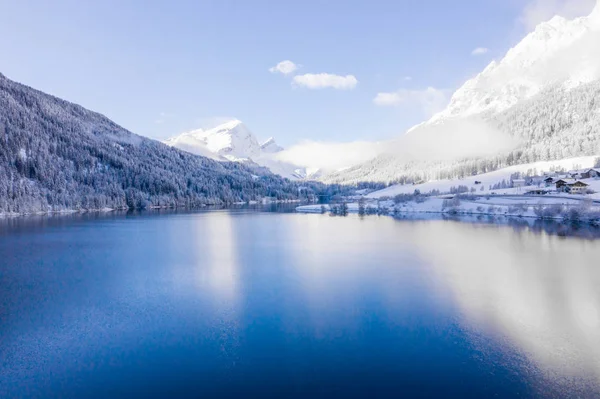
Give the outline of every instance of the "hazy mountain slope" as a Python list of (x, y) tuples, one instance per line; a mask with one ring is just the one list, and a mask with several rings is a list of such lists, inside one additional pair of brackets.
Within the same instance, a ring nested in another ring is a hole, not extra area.
[[(571, 20), (558, 17), (541, 24), (512, 49), (498, 62), (492, 62), (487, 68), (456, 91), (446, 109), (428, 121), (411, 129), (408, 134), (414, 137), (434, 127), (442, 134), (449, 134), (474, 120), (486, 124), (486, 129), (516, 139), (520, 143), (513, 151), (501, 151), (496, 155), (460, 157), (451, 160), (419, 159), (407, 159), (396, 151), (383, 154), (372, 160), (344, 171), (326, 176), (323, 180), (327, 182), (348, 183), (367, 181), (396, 182), (447, 178), (485, 172), (501, 167), (543, 160), (552, 160), (575, 156), (600, 154), (600, 63), (600, 1), (590, 16)], [(392, 148), (402, 145), (404, 141), (400, 140)]]
[[(324, 177), (325, 182), (350, 184), (364, 181), (393, 182), (407, 182), (445, 179), (489, 172), (501, 168), (513, 165), (546, 160), (556, 160), (579, 156), (600, 155), (600, 82), (593, 82), (571, 89), (560, 87), (549, 87), (532, 98), (525, 100), (503, 112), (497, 113), (488, 112), (482, 116), (488, 125), (502, 132), (507, 132), (521, 143), (514, 150), (493, 156), (465, 158), (448, 161), (425, 160), (408, 162), (402, 157), (398, 157), (393, 154), (384, 154), (368, 162), (342, 172)], [(409, 134), (419, 134), (418, 130)]]
[(237, 163), (219, 162), (190, 154), (131, 133), (101, 115), (10, 80), (0, 74), (0, 212), (28, 212), (70, 209), (96, 209), (106, 207), (120, 207), (139, 208), (150, 205), (190, 206), (258, 199), (264, 196), (275, 196), (281, 199), (297, 198), (298, 186), (270, 173), (259, 176), (245, 166)]

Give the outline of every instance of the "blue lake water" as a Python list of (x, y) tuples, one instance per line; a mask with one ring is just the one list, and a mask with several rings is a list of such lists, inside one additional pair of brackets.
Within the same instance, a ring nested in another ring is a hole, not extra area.
[(189, 213), (22, 218), (0, 221), (0, 398), (131, 398), (135, 397), (378, 398), (587, 398), (600, 397), (600, 241), (527, 228), (442, 221), (400, 221), (387, 217), (345, 217), (236, 210)]

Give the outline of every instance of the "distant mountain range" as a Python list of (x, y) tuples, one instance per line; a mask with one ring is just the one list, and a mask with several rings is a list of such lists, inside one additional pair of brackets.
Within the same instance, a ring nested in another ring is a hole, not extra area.
[[(280, 200), (290, 200), (308, 196), (325, 187), (316, 183), (295, 183), (271, 173), (264, 168), (250, 167), (238, 162), (220, 162), (173, 148), (159, 142), (133, 134), (102, 115), (10, 80), (0, 73), (0, 213), (22, 213), (111, 208), (130, 209), (152, 207), (190, 207), (258, 200), (268, 197)], [(234, 143), (227, 140), (233, 137), (216, 131), (209, 141), (210, 148), (231, 157), (241, 156), (241, 149), (253, 155), (262, 151), (238, 122)]]
[[(161, 143), (131, 133), (100, 114), (12, 81), (0, 74), (0, 214), (87, 209), (197, 206), (257, 200), (267, 196), (287, 201), (319, 192), (332, 193), (332, 188), (313, 182), (292, 182), (279, 176), (306, 180), (318, 178), (327, 183), (355, 184), (361, 182), (406, 183), (458, 178), (488, 172), (512, 165), (600, 154), (600, 3), (589, 16), (570, 20), (558, 17), (541, 24), (506, 54), (502, 60), (494, 62), (456, 91), (446, 109), (399, 138), (380, 145), (387, 151), (367, 162), (338, 171), (323, 171), (293, 164), (283, 154), (288, 152), (271, 139), (261, 144), (247, 127), (237, 119), (211, 129), (187, 132)], [(486, 145), (491, 148), (486, 154), (479, 150)]]
[(167, 140), (167, 144), (195, 154), (252, 165), (266, 167), (274, 173), (293, 179), (318, 179), (328, 183), (354, 184), (362, 182), (377, 182), (390, 183), (445, 179), (486, 172), (513, 165), (579, 156), (600, 154), (600, 29), (600, 0), (590, 16), (568, 20), (558, 16), (539, 25), (500, 60), (491, 62), (482, 72), (456, 90), (447, 107), (429, 120), (410, 129), (408, 133), (380, 146), (386, 150), (371, 160), (339, 170), (317, 170), (292, 164), (283, 155), (286, 151), (271, 138), (261, 145), (249, 129), (239, 121), (231, 121), (209, 130), (195, 130)]
[(272, 172), (293, 180), (302, 179), (314, 179), (320, 176), (318, 168), (308, 168), (280, 160), (278, 156), (285, 149), (276, 143), (274, 138), (270, 138), (260, 145), (254, 134), (239, 120), (232, 120), (210, 129), (199, 129), (184, 133), (164, 141), (168, 145), (191, 153), (208, 157), (216, 160), (237, 162), (249, 165), (256, 165), (268, 168)]
[[(393, 149), (367, 162), (324, 177), (324, 182), (353, 183), (362, 181), (405, 182), (451, 178), (486, 172), (507, 166), (545, 160), (553, 160), (576, 156), (600, 154), (600, 50), (600, 0), (598, 4), (589, 16), (570, 20), (558, 16), (539, 25), (498, 62), (494, 61), (478, 75), (467, 82), (454, 93), (447, 108), (424, 123), (416, 126), (403, 138), (390, 142), (389, 148)], [(465, 155), (451, 159), (406, 157), (420, 136), (427, 137), (427, 145), (434, 147), (439, 142), (446, 144), (448, 149), (468, 145), (469, 141), (478, 139), (477, 130), (493, 132), (488, 141), (504, 135), (518, 143), (508, 150), (499, 148), (497, 154), (479, 155)], [(452, 143), (447, 138), (464, 130), (476, 130), (469, 139), (463, 136), (459, 143)]]

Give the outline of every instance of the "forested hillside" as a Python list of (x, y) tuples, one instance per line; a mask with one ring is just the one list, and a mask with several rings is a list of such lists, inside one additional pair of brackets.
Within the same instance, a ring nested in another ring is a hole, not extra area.
[[(600, 0), (598, 0), (595, 8), (588, 16), (570, 19), (557, 16), (540, 24), (507, 52), (502, 59), (492, 61), (483, 71), (467, 81), (453, 94), (447, 107), (427, 121), (410, 130), (410, 135), (419, 135), (434, 127), (441, 141), (455, 133), (466, 133), (462, 139), (439, 150), (452, 155), (452, 149), (458, 149), (480, 138), (487, 138), (479, 153), (463, 154), (461, 159), (457, 156), (428, 156), (420, 153), (421, 158), (404, 156), (413, 148), (392, 151), (366, 163), (327, 177), (328, 182), (352, 183), (358, 181), (403, 182), (453, 178), (495, 170), (503, 167), (540, 161), (550, 161), (582, 156), (600, 155), (600, 58), (597, 50), (600, 39)], [(506, 138), (513, 143), (503, 148), (501, 143)], [(468, 128), (475, 123), (479, 133)], [(485, 144), (496, 147), (488, 151)], [(433, 144), (438, 140), (431, 138), (429, 143)], [(425, 157), (436, 161), (424, 161)]]
[(479, 116), (490, 126), (515, 138), (520, 143), (515, 150), (497, 155), (478, 158), (457, 159), (453, 161), (427, 162), (408, 162), (391, 154), (384, 154), (364, 164), (327, 177), (325, 181), (332, 183), (343, 183), (347, 184), (368, 181), (391, 183), (400, 183), (457, 178), (480, 173), (485, 173), (509, 166), (547, 160), (555, 160), (590, 155), (600, 155), (600, 82), (596, 81), (568, 90), (558, 85), (549, 87), (537, 95), (500, 113), (487, 112)]
[(0, 74), (0, 212), (30, 212), (110, 208), (142, 208), (150, 206), (198, 206), (206, 204), (222, 204), (272, 197), (282, 200), (294, 199), (325, 187), (317, 184), (302, 184), (303, 189), (299, 191), (299, 185), (265, 171), (257, 172), (237, 163), (219, 162), (190, 154), (129, 132), (102, 115), (12, 81)]

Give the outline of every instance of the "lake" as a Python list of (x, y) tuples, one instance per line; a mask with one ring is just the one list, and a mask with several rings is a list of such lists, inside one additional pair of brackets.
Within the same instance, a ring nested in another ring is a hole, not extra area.
[(339, 217), (245, 210), (226, 210), (189, 213), (159, 213), (88, 215), (0, 220), (0, 398), (85, 398), (182, 397), (331, 398), (335, 397), (406, 398), (585, 398), (600, 397), (600, 242), (594, 232), (572, 235), (564, 230), (450, 221), (401, 221), (388, 217)]

